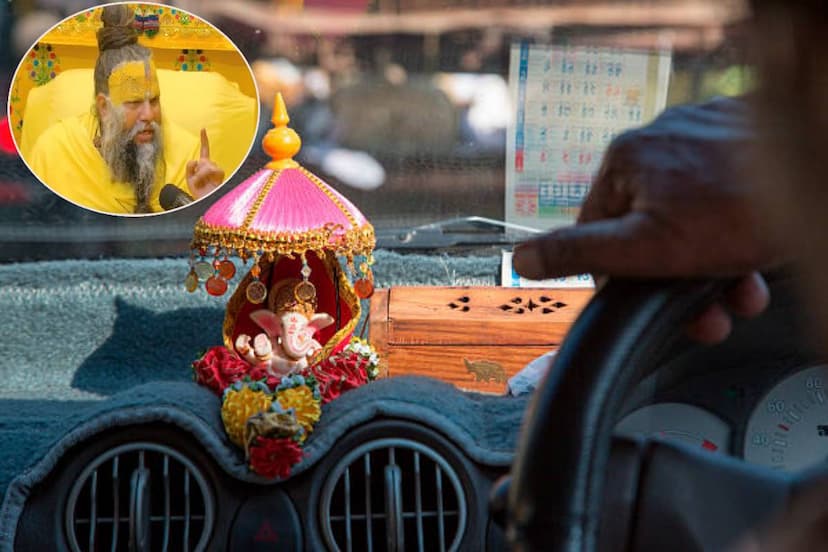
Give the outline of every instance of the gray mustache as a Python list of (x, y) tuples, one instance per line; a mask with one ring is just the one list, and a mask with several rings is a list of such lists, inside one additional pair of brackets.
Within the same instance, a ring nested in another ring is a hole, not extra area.
[(146, 130), (151, 130), (157, 133), (160, 129), (160, 125), (156, 122), (152, 121), (147, 123), (142, 124), (137, 122), (129, 132), (127, 137), (131, 141), (137, 134)]

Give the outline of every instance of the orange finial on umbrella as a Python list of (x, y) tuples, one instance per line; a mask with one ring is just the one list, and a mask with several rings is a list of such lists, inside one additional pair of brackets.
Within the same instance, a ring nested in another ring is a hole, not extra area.
[(274, 169), (295, 168), (299, 166), (292, 158), (297, 154), (301, 147), (301, 139), (293, 129), (286, 127), (290, 120), (281, 92), (277, 93), (274, 102), (273, 114), (271, 120), (274, 126), (267, 133), (262, 142), (263, 149), (272, 159), (265, 168)]

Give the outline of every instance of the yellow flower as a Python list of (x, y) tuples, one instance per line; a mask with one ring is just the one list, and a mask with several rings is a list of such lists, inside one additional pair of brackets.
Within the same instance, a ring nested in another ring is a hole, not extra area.
[(295, 415), (298, 423), (302, 426), (305, 431), (305, 436), (311, 432), (315, 423), (319, 421), (321, 414), (320, 402), (313, 398), (313, 393), (310, 388), (304, 385), (299, 386), (282, 390), (277, 395), (277, 399), (281, 407), (286, 410), (292, 408), (295, 410)]
[(265, 391), (251, 389), (245, 386), (238, 390), (232, 388), (227, 391), (222, 405), (221, 416), (227, 433), (232, 442), (239, 446), (244, 447), (244, 428), (249, 417), (263, 411), (267, 411), (272, 403), (272, 399)]

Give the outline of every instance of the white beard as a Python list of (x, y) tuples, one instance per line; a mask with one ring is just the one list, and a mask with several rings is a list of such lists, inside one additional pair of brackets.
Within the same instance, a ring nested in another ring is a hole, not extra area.
[[(145, 213), (152, 212), (148, 201), (156, 179), (157, 168), (163, 167), (163, 145), (162, 134), (158, 123), (152, 122), (145, 124), (138, 121), (129, 132), (123, 129), (125, 115), (122, 106), (114, 106), (108, 98), (108, 116), (101, 119), (101, 133), (100, 152), (115, 180), (131, 183), (134, 187), (136, 200), (136, 213)], [(146, 129), (153, 129), (153, 139), (150, 143), (137, 144), (133, 141), (137, 134)]]

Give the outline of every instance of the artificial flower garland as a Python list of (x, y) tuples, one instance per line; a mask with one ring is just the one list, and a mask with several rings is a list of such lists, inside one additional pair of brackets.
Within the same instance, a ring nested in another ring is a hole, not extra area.
[[(194, 380), (222, 398), (221, 417), (228, 437), (234, 444), (245, 449), (250, 468), (259, 475), (270, 478), (287, 478), (293, 466), (303, 458), (302, 446), (321, 416), (321, 406), (337, 398), (343, 393), (365, 384), (378, 376), (379, 358), (372, 346), (362, 339), (354, 337), (343, 350), (320, 361), (299, 372), (279, 377), (265, 372), (262, 368), (253, 366), (222, 345), (213, 347), (193, 363)], [(257, 433), (255, 426), (259, 423), (266, 428), (265, 434)]]

